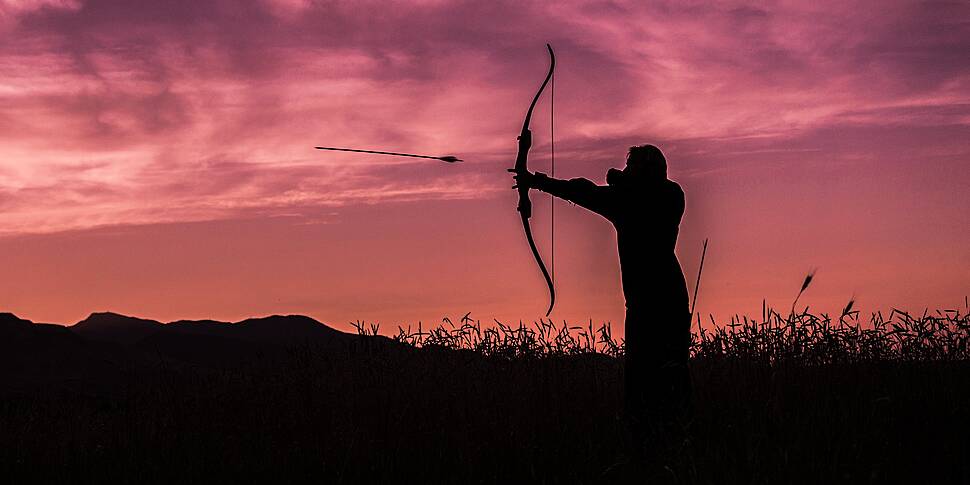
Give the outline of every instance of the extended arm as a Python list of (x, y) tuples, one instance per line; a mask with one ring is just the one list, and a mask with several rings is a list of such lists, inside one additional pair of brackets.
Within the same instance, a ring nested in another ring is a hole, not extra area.
[(567, 180), (552, 178), (540, 172), (536, 172), (530, 181), (531, 187), (576, 204), (609, 219), (612, 214), (612, 198), (613, 192), (610, 187), (597, 185), (593, 182), (584, 178), (575, 178)]

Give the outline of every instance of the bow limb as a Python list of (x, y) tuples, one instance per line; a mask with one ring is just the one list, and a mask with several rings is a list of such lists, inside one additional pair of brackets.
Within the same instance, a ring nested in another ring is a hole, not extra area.
[[(518, 190), (519, 200), (517, 209), (520, 214), (527, 241), (538, 266), (548, 286), (550, 301), (546, 316), (550, 315), (555, 303), (555, 290), (552, 280), (536, 246), (532, 233), (530, 221), (532, 213), (532, 205), (529, 195), (529, 187), (519, 185)], [(514, 170), (515, 174), (522, 174), (528, 171), (527, 161), (532, 142), (530, 126), (533, 111), (541, 95), (553, 74), (555, 67), (555, 55), (550, 45), (546, 44), (550, 59), (549, 71), (535, 95), (528, 109), (518, 141), (518, 150)]]

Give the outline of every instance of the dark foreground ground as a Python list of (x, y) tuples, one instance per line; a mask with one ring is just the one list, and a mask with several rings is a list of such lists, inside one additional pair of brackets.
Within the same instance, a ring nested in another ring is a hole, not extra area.
[[(84, 375), (65, 378), (39, 386), (8, 376), (0, 407), (0, 475), (6, 483), (618, 483), (636, 477), (635, 483), (970, 483), (970, 364), (963, 360), (811, 362), (805, 359), (774, 361), (743, 353), (697, 352), (691, 363), (695, 411), (687, 439), (665, 449), (648, 464), (630, 460), (620, 414), (622, 360), (603, 354), (541, 356), (527, 352), (515, 356), (439, 348), (431, 344), (421, 349), (375, 337), (349, 336), (337, 345), (293, 344), (280, 351), (254, 350), (255, 356), (221, 369), (174, 359), (161, 343), (152, 362), (150, 350), (137, 359), (126, 357), (111, 377), (91, 384)], [(123, 350), (116, 346), (95, 355), (114, 360)]]

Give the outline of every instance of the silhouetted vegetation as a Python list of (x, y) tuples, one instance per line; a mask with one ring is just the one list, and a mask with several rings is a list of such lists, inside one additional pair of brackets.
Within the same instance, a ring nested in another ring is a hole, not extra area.
[(397, 342), (371, 337), (380, 329), (358, 321), (359, 336), (325, 346), (308, 341), (279, 352), (259, 350), (259, 357), (224, 368), (175, 362), (161, 355), (149, 366), (131, 364), (111, 387), (59, 386), (37, 391), (10, 391), (0, 405), (0, 477), (31, 477), (34, 481), (174, 483), (209, 482), (442, 483), (615, 483), (633, 476), (655, 483), (884, 483), (888, 481), (969, 482), (970, 370), (967, 359), (970, 322), (966, 308), (913, 315), (898, 310), (861, 319), (851, 303), (838, 316), (816, 315), (806, 310), (782, 315), (765, 307), (760, 321), (737, 317), (723, 324), (711, 321), (695, 333), (690, 354), (695, 408), (687, 437), (645, 462), (630, 458), (621, 414), (623, 342), (612, 338), (610, 325), (567, 325), (547, 320), (529, 325), (482, 324), (468, 316), (427, 330), (423, 325), (398, 329)]

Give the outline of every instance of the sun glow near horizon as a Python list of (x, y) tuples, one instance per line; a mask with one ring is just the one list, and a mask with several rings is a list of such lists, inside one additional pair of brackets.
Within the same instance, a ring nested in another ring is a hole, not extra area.
[[(602, 181), (607, 168), (621, 165), (627, 146), (648, 142), (662, 146), (670, 161), (670, 176), (685, 188), (688, 203), (677, 251), (692, 291), (703, 239), (711, 239), (697, 309), (720, 316), (759, 313), (762, 299), (781, 308), (790, 303), (806, 271), (818, 267), (818, 278), (801, 303), (835, 313), (855, 294), (861, 310), (960, 306), (969, 290), (970, 127), (969, 6), (895, 1), (879, 9), (845, 2), (687, 6), (674, 2), (595, 9), (582, 2), (483, 5), (444, 1), (415, 3), (207, 2), (149, 5), (113, 0), (0, 2), (0, 266), (0, 308), (37, 321), (71, 323), (102, 309), (163, 320), (302, 313), (339, 326), (358, 319), (394, 326), (465, 314), (511, 321), (541, 316), (547, 294), (522, 237), (509, 175), (523, 114), (545, 68), (544, 42), (556, 47), (556, 175)], [(623, 323), (615, 238), (608, 223), (567, 204), (556, 203), (557, 320)], [(460, 156), (462, 165), (314, 152), (317, 144)], [(537, 107), (530, 169), (549, 172), (549, 95)], [(534, 232), (544, 258), (550, 259), (549, 200), (535, 193)]]

